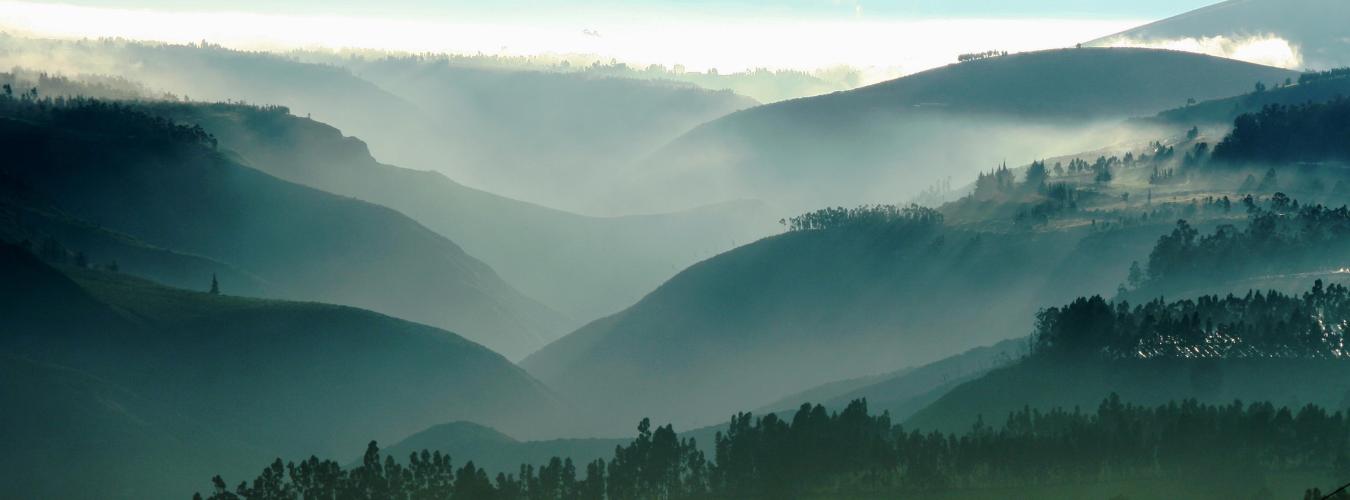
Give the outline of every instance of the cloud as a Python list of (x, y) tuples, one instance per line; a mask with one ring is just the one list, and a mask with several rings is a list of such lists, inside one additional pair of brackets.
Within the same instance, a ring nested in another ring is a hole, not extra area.
[(1116, 47), (1133, 47), (1177, 50), (1233, 59), (1259, 64), (1290, 69), (1302, 69), (1303, 59), (1299, 47), (1280, 37), (1273, 35), (1257, 35), (1252, 36), (1232, 38), (1224, 36), (1194, 38), (1158, 39), (1139, 39), (1127, 37), (1117, 37), (1105, 41), (1100, 45)]

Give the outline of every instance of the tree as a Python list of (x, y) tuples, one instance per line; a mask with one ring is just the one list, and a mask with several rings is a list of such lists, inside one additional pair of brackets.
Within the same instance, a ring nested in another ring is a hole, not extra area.
[(1041, 161), (1031, 163), (1026, 172), (1026, 184), (1031, 190), (1040, 190), (1044, 185), (1048, 176), (1048, 172), (1045, 163)]
[(220, 295), (220, 291), (218, 281), (215, 273), (213, 273), (210, 286), (209, 293), (213, 295)]
[(1129, 269), (1129, 272), (1127, 280), (1128, 285), (1132, 288), (1139, 288), (1144, 283), (1147, 278), (1140, 266), (1138, 261), (1133, 261)]

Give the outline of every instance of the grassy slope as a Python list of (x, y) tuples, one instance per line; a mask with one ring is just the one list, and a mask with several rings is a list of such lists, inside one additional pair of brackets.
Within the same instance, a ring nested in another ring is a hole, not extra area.
[(274, 285), (270, 290), (280, 297), (311, 299), (362, 306), (458, 331), (512, 356), (522, 356), (550, 339), (558, 315), (506, 285), (488, 266), (470, 256), (452, 242), (393, 210), (282, 181), (200, 148), (159, 143), (151, 139), (75, 132), (56, 127), (5, 120), (3, 142), (17, 161), (3, 170), (69, 216), (127, 234), (151, 245), (208, 257), (237, 267)]
[(0, 413), (0, 437), (11, 450), (0, 459), (0, 466), (9, 472), (0, 479), (0, 489), (16, 498), (182, 498), (208, 484), (205, 480), (218, 473), (241, 474), (267, 461), (266, 452), (222, 437), (210, 427), (184, 417), (171, 406), (145, 398), (112, 383), (74, 370), (0, 354), (0, 402), (7, 410)]
[(631, 304), (680, 269), (716, 251), (760, 237), (776, 227), (773, 216), (756, 203), (740, 203), (672, 214), (607, 218), (583, 216), (522, 202), (463, 186), (438, 173), (406, 169), (380, 163), (372, 158), (364, 143), (325, 124), (277, 112), (266, 112), (244, 106), (160, 104), (143, 106), (147, 111), (183, 122), (201, 124), (250, 165), (286, 180), (392, 207), (462, 245), (468, 253), (484, 260), (507, 280), (527, 294), (582, 321), (611, 313)]
[(742, 247), (691, 267), (627, 310), (584, 327), (522, 361), (527, 370), (585, 407), (604, 408), (593, 417), (611, 429), (623, 429), (642, 416), (669, 418), (679, 427), (721, 420), (729, 410), (766, 405), (786, 395), (829, 381), (889, 372), (903, 366), (923, 364), (981, 345), (1027, 333), (1034, 310), (1055, 297), (1112, 290), (1124, 276), (1082, 272), (1101, 262), (1126, 261), (1146, 253), (1161, 228), (1144, 228), (1088, 238), (1076, 230), (1040, 234), (982, 235), (955, 229), (941, 236), (874, 227), (855, 227), (785, 234)]
[(1083, 362), (1068, 364), (1033, 358), (1012, 366), (995, 370), (979, 378), (955, 388), (930, 406), (918, 412), (906, 422), (907, 427), (948, 431), (965, 430), (982, 414), (987, 421), (1001, 421), (1008, 413), (1026, 407), (1048, 409), (1056, 406), (1094, 411), (1106, 396), (1115, 391), (1126, 402), (1154, 405), (1190, 398), (1213, 404), (1219, 403), (1268, 401), (1278, 406), (1298, 407), (1309, 403), (1342, 410), (1350, 403), (1350, 365), (1340, 360), (1228, 360), (1216, 362), (1123, 361), (1111, 363)]
[[(1041, 157), (1052, 151), (1075, 151), (1102, 144), (1092, 131), (1120, 118), (1152, 114), (1185, 103), (1188, 98), (1211, 99), (1247, 92), (1257, 80), (1272, 84), (1298, 75), (1290, 71), (1189, 53), (1138, 49), (1063, 49), (1020, 54), (951, 65), (854, 90), (760, 106), (702, 125), (653, 155), (634, 185), (651, 188), (634, 195), (635, 201), (687, 202), (688, 195), (672, 197), (660, 192), (673, 186), (695, 190), (712, 200), (754, 196), (803, 211), (824, 204), (852, 203), (912, 195), (922, 187), (948, 176), (973, 176), (975, 169), (1010, 157)], [(1117, 137), (1120, 130), (1096, 130)]]
[[(399, 59), (344, 60), (356, 74), (412, 102), (417, 103), (433, 127), (434, 140), (410, 148), (385, 148), (385, 138), (364, 134), (381, 158), (403, 165), (454, 173), (455, 178), (502, 195), (590, 213), (608, 213), (604, 201), (596, 196), (636, 160), (700, 124), (759, 103), (728, 91), (713, 91), (682, 83), (535, 71), (518, 71)], [(350, 132), (361, 132), (346, 122), (330, 122)]]
[[(116, 476), (110, 461), (140, 456), (147, 468), (109, 484), (107, 488), (137, 488), (184, 497), (184, 476), (204, 485), (207, 469), (239, 474), (254, 472), (264, 457), (339, 456), (362, 448), (370, 438), (390, 443), (439, 422), (467, 419), (489, 423), (520, 435), (533, 436), (551, 432), (547, 424), (558, 421), (562, 406), (547, 389), (496, 353), (448, 332), (349, 307), (222, 296), (173, 289), (124, 275), (71, 268), (59, 273), (16, 247), (0, 245), (0, 328), (5, 355), (24, 359), (6, 364), (20, 382), (4, 386), (7, 407), (15, 435), (52, 436), (51, 417), (72, 422), (63, 445), (73, 452), (84, 450), (91, 477)], [(54, 460), (50, 449), (35, 446), (15, 460), (30, 464)], [(24, 485), (50, 492), (61, 486), (38, 477)], [(155, 482), (142, 474), (157, 471), (173, 478)]]
[(411, 436), (383, 450), (388, 455), (403, 459), (411, 453), (427, 450), (449, 453), (456, 464), (472, 461), (478, 466), (493, 472), (515, 473), (520, 465), (525, 464), (537, 466), (548, 462), (552, 457), (571, 458), (578, 468), (584, 471), (585, 465), (597, 459), (611, 460), (615, 446), (630, 444), (631, 438), (554, 439), (531, 441), (520, 441), (491, 428), (468, 422), (453, 422), (432, 427)]
[(1260, 111), (1265, 106), (1274, 104), (1287, 105), (1295, 105), (1310, 102), (1325, 102), (1341, 96), (1350, 96), (1350, 77), (1345, 77), (1317, 81), (1285, 87), (1269, 89), (1260, 93), (1252, 93), (1202, 102), (1195, 105), (1164, 111), (1147, 121), (1190, 126), (1221, 125), (1230, 126), (1235, 118), (1242, 114)]

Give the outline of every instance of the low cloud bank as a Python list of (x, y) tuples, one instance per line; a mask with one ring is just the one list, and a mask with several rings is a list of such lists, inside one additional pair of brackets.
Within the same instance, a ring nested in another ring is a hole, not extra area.
[(1193, 37), (1169, 39), (1142, 39), (1130, 37), (1118, 37), (1106, 40), (1099, 45), (1113, 47), (1132, 47), (1177, 50), (1233, 59), (1259, 64), (1290, 69), (1302, 69), (1303, 59), (1299, 46), (1280, 37), (1268, 34), (1243, 37), (1216, 36), (1212, 37)]

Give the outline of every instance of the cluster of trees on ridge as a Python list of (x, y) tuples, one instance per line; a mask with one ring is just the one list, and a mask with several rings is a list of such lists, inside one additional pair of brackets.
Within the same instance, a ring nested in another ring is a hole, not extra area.
[(1325, 285), (1318, 279), (1310, 290), (1299, 296), (1270, 292), (1249, 291), (1245, 296), (1208, 296), (1171, 302), (1158, 298), (1133, 307), (1126, 301), (1110, 302), (1099, 296), (1080, 298), (1065, 306), (1047, 308), (1037, 314), (1032, 347), (1033, 355), (1078, 359), (1101, 357), (1114, 359), (1205, 358), (1262, 358), (1341, 359), (1350, 355), (1344, 348), (1350, 323), (1350, 290), (1338, 284)]
[(1331, 70), (1306, 72), (1299, 76), (1298, 82), (1300, 85), (1320, 81), (1350, 77), (1350, 68), (1336, 68)]
[(851, 209), (836, 207), (822, 209), (778, 221), (790, 231), (822, 230), (848, 226), (893, 224), (911, 226), (934, 227), (943, 225), (943, 215), (936, 210), (914, 204), (902, 207), (894, 205), (866, 205)]
[(1009, 55), (1007, 51), (1002, 51), (992, 50), (988, 51), (975, 53), (967, 53), (958, 55), (958, 62), (965, 62)]
[(213, 491), (193, 498), (211, 500), (266, 499), (587, 499), (782, 498), (915, 493), (986, 487), (1029, 487), (1084, 482), (1185, 478), (1221, 491), (1225, 486), (1248, 488), (1265, 473), (1295, 471), (1341, 474), (1350, 473), (1350, 418), (1313, 405), (1294, 410), (1263, 403), (1210, 406), (1191, 400), (1154, 407), (1124, 404), (1113, 393), (1093, 412), (1025, 409), (1009, 414), (1001, 425), (989, 426), (981, 418), (965, 433), (920, 432), (893, 425), (887, 414), (871, 415), (864, 400), (855, 401), (841, 412), (830, 413), (818, 405), (804, 404), (790, 419), (741, 413), (733, 417), (726, 431), (717, 433), (714, 460), (708, 461), (691, 440), (679, 438), (668, 425), (652, 431), (646, 419), (640, 424), (638, 437), (626, 446), (617, 446), (611, 461), (598, 460), (585, 466), (584, 476), (570, 460), (554, 458), (541, 467), (522, 466), (517, 474), (498, 473), (494, 479), (470, 462), (456, 469), (449, 456), (436, 452), (412, 453), (405, 465), (383, 455), (372, 441), (360, 465), (346, 469), (334, 461), (315, 458), (285, 465), (279, 459), (252, 480), (231, 490), (220, 476), (213, 478)]
[(217, 148), (217, 139), (198, 125), (182, 125), (159, 116), (151, 116), (131, 106), (116, 102), (80, 97), (40, 97), (35, 89), (15, 95), (8, 86), (0, 88), (0, 113), (18, 119), (51, 124), (56, 127), (87, 132), (104, 133), (113, 133), (148, 141), (166, 141), (170, 143), (200, 145), (213, 149)]

